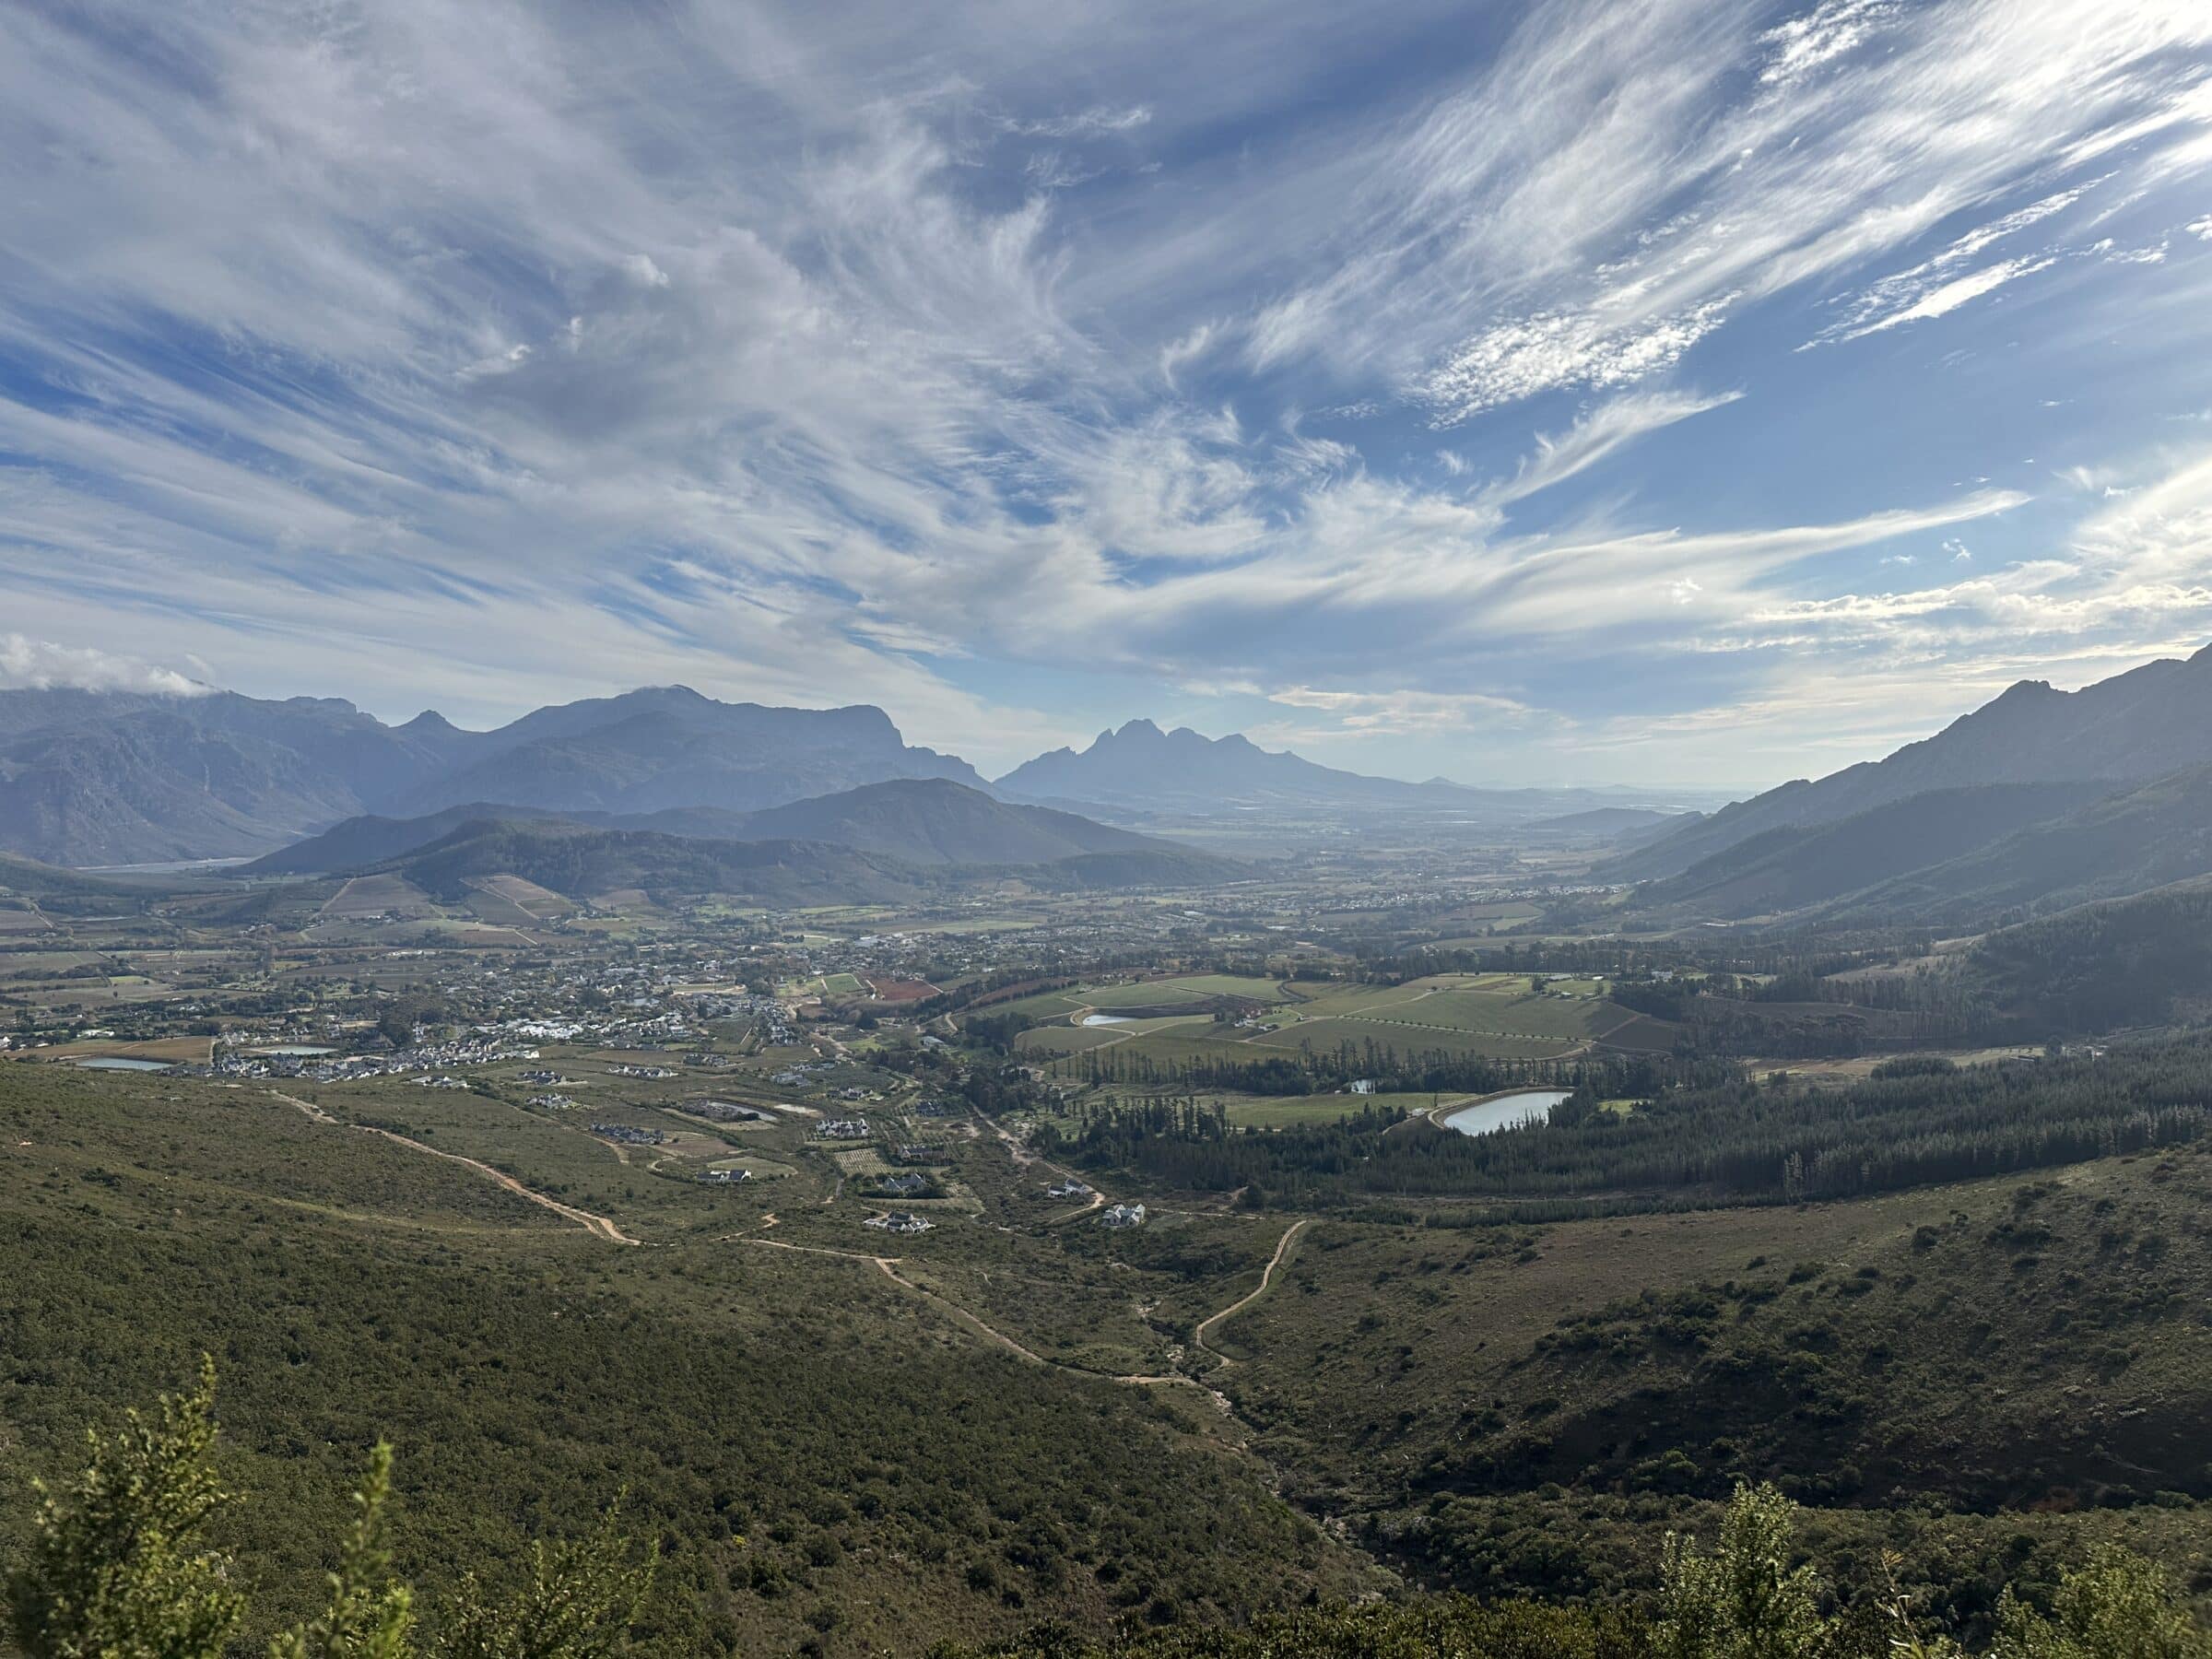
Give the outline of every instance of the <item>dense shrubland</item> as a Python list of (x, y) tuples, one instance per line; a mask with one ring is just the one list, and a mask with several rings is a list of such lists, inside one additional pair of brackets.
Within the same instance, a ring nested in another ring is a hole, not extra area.
[[(1067, 1659), (1112, 1653), (1153, 1659), (1964, 1659), (1969, 1651), (1947, 1635), (1922, 1630), (1910, 1597), (1891, 1588), (1842, 1612), (1813, 1565), (1796, 1559), (1794, 1506), (1771, 1487), (1736, 1488), (1712, 1552), (1674, 1533), (1659, 1543), (1659, 1594), (1644, 1602), (1600, 1607), (1440, 1598), (1265, 1615), (1245, 1630), (1181, 1626), (1171, 1607), (1152, 1610), (1159, 1630), (1104, 1644), (1061, 1626), (982, 1649), (940, 1644), (936, 1654)], [(235, 1651), (247, 1618), (252, 1572), (210, 1542), (210, 1524), (235, 1499), (216, 1465), (210, 1362), (194, 1393), (164, 1397), (150, 1418), (133, 1411), (114, 1435), (90, 1434), (88, 1463), (64, 1492), (42, 1492), (29, 1551), (5, 1584), (8, 1627), (25, 1659), (215, 1659)], [(633, 1651), (634, 1623), (654, 1572), (652, 1548), (635, 1549), (608, 1520), (583, 1540), (538, 1545), (528, 1572), (509, 1588), (489, 1592), (469, 1574), (444, 1598), (425, 1603), (394, 1576), (383, 1537), (392, 1453), (381, 1442), (372, 1453), (314, 1614), (283, 1628), (265, 1646), (271, 1659), (606, 1659)], [(2062, 1578), (2044, 1606), (2006, 1589), (1997, 1607), (1989, 1659), (2206, 1659), (2212, 1642), (2157, 1567), (2122, 1550), (2101, 1550)]]

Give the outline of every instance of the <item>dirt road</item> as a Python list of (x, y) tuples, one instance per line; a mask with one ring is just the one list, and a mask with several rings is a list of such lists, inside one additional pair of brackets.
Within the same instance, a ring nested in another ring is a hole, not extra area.
[(463, 1165), (485, 1176), (514, 1194), (563, 1217), (609, 1242), (635, 1246), (642, 1241), (623, 1233), (610, 1218), (572, 1206), (531, 1189), (519, 1181), (478, 1160), (437, 1148), (391, 1131), (366, 1125), (344, 1124), (312, 1102), (271, 1089), (271, 1096), (303, 1112), (312, 1122), (336, 1127), (347, 1127), (381, 1136), (417, 1152)]
[(1292, 1223), (1283, 1234), (1271, 1259), (1265, 1268), (1260, 1284), (1251, 1292), (1229, 1307), (1210, 1316), (1194, 1329), (1194, 1344), (1215, 1356), (1226, 1366), (1237, 1362), (1211, 1347), (1206, 1340), (1207, 1332), (1257, 1301), (1270, 1288), (1275, 1274), (1283, 1264), (1296, 1236), (1311, 1224), (1310, 1219), (1301, 1219)]

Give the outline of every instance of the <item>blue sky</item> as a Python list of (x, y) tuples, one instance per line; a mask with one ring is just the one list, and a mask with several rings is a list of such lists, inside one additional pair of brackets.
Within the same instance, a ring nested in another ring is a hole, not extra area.
[(218, 684), (488, 723), (547, 700), (678, 680), (729, 699), (885, 705), (911, 735), (993, 771), (1138, 713), (1292, 747), (1336, 765), (1477, 782), (1765, 783), (1887, 751), (2025, 677), (2073, 686), (2212, 639), (2212, 11), (2199, 0), (1651, 0), (1512, 5), (856, 5), (171, 3), (0, 12), (0, 683)]

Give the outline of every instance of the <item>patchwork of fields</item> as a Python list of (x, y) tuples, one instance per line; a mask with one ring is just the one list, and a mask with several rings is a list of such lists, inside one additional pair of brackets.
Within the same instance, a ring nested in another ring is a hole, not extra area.
[[(1019, 1035), (1018, 1051), (1051, 1065), (1109, 1050), (1164, 1065), (1216, 1061), (1255, 1062), (1296, 1054), (1352, 1049), (1511, 1059), (1559, 1059), (1596, 1046), (1648, 1050), (1672, 1046), (1671, 1028), (1606, 1000), (1599, 981), (1564, 981), (1539, 986), (1527, 976), (1494, 973), (1433, 976), (1394, 986), (1300, 983), (1208, 975), (1078, 987), (1036, 994), (991, 1011), (1049, 1021)], [(1115, 1023), (1083, 1025), (1089, 1016), (1110, 1016)]]

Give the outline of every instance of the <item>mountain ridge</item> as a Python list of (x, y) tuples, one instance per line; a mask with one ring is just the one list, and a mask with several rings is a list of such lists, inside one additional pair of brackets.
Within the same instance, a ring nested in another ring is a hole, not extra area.
[(1700, 861), (1772, 829), (1827, 824), (1928, 791), (1982, 785), (2105, 782), (2114, 788), (2212, 762), (2212, 644), (2183, 659), (2159, 659), (2070, 692), (2054, 689), (2048, 681), (2023, 679), (1926, 738), (1903, 746), (1880, 760), (1860, 762), (1818, 780), (1793, 780), (1647, 843), (1594, 871), (1601, 881), (1638, 883), (1678, 876)]
[(1330, 806), (1450, 803), (1455, 799), (1477, 800), (1488, 794), (1449, 782), (1418, 783), (1370, 776), (1321, 765), (1288, 751), (1266, 751), (1240, 732), (1211, 739), (1186, 726), (1167, 730), (1141, 716), (1100, 733), (1083, 751), (1065, 747), (1037, 756), (993, 782), (999, 792), (1025, 800), (1091, 803), (1115, 806), (1170, 806), (1194, 803)]
[(1182, 857), (1194, 850), (1041, 806), (1006, 803), (948, 779), (899, 779), (743, 814), (702, 806), (644, 814), (564, 813), (477, 801), (405, 819), (367, 814), (255, 861), (234, 873), (245, 877), (347, 872), (405, 857), (474, 822), (536, 822), (602, 830), (639, 830), (687, 841), (748, 842), (781, 841), (846, 847), (914, 866), (1024, 866), (1094, 855)]
[(893, 778), (942, 777), (980, 788), (983, 782), (964, 760), (905, 744), (888, 713), (868, 704), (817, 712), (719, 702), (684, 687), (653, 688), (537, 710), (490, 732), (465, 731), (431, 710), (393, 727), (340, 699), (258, 700), (222, 690), (191, 695), (35, 688), (0, 691), (0, 847), (58, 866), (108, 865), (263, 855), (362, 814), (408, 818), (482, 802), (531, 810), (630, 813), (696, 807), (755, 810)]

